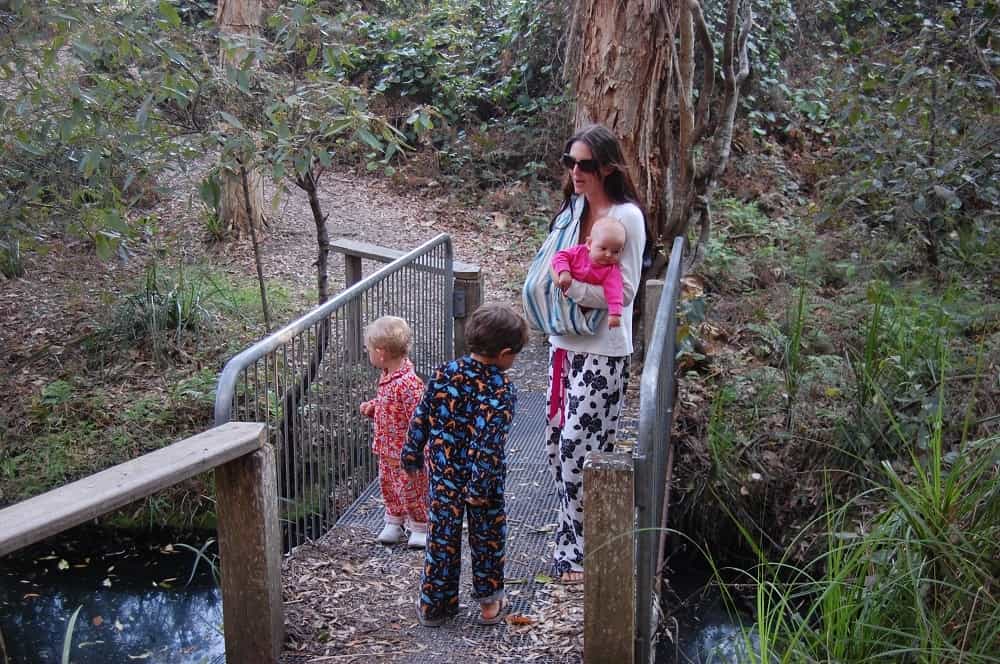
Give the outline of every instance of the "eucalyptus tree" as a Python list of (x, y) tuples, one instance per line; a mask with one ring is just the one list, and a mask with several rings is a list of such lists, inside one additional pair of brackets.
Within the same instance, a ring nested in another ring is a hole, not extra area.
[(125, 251), (125, 242), (142, 229), (149, 218), (129, 213), (135, 206), (148, 204), (160, 194), (156, 176), (168, 169), (184, 169), (200, 153), (194, 140), (206, 126), (212, 79), (201, 49), (209, 37), (195, 26), (185, 24), (171, 3), (131, 5), (55, 0), (43, 3), (14, 0), (6, 4), (0, 34), (0, 124), (4, 137), (4, 156), (0, 163), (0, 242), (41, 246), (52, 238), (68, 233), (90, 241), (101, 258)]
[[(576, 92), (576, 125), (601, 121), (621, 137), (626, 159), (637, 169), (637, 186), (647, 210), (647, 233), (668, 243), (675, 237), (686, 234), (692, 222), (700, 224), (700, 247), (708, 238), (711, 223), (710, 198), (730, 156), (734, 122), (742, 83), (749, 74), (748, 40), (753, 23), (751, 0), (725, 0), (725, 20), (718, 54), (700, 0), (575, 0), (567, 36), (566, 74)], [(717, 95), (716, 85), (720, 77), (722, 86)], [(700, 81), (696, 61), (700, 60)]]

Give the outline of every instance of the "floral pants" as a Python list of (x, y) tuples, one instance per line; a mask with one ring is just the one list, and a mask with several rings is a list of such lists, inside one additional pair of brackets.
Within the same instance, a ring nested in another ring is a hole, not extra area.
[(378, 463), (379, 483), (385, 507), (385, 523), (401, 525), (405, 523), (410, 530), (417, 532), (426, 532), (427, 524), (427, 482), (425, 473), (412, 480), (402, 468), (398, 457), (387, 455), (378, 455)]
[[(547, 446), (548, 461), (557, 487), (559, 508), (553, 566), (553, 573), (557, 576), (569, 571), (582, 571), (584, 551), (583, 512), (583, 466), (586, 455), (592, 451), (609, 452), (613, 448), (629, 376), (629, 358), (566, 351), (566, 361), (560, 362), (562, 372), (555, 380), (561, 380), (564, 394), (562, 413), (546, 408), (549, 414)], [(555, 348), (550, 355), (549, 381), (552, 386)], [(560, 426), (560, 415), (564, 415), (564, 423)], [(550, 407), (553, 392), (549, 389)]]

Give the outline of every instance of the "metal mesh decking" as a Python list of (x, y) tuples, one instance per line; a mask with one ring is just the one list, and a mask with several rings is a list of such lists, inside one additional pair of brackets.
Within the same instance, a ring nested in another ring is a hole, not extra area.
[[(544, 449), (544, 394), (523, 392), (519, 395), (518, 410), (507, 447), (508, 471), (506, 486), (506, 500), (509, 520), (506, 573), (512, 613), (531, 615), (540, 589), (545, 585), (535, 578), (540, 574), (549, 574), (556, 516), (557, 500)], [(508, 649), (523, 641), (526, 646), (532, 635), (513, 631), (508, 624), (486, 627), (476, 625), (474, 621), (475, 609), (470, 608), (442, 627), (416, 629), (413, 634), (414, 645), (423, 646), (419, 654), (401, 653), (391, 661), (406, 662), (465, 662), (478, 660), (491, 643), (503, 641)], [(382, 527), (383, 512), (378, 486), (374, 483), (342, 516), (336, 527), (361, 527), (375, 535)], [(467, 539), (463, 543), (463, 560), (461, 602), (473, 608), (476, 603), (469, 598), (470, 575)], [(535, 663), (576, 662), (580, 660), (574, 652), (563, 657), (537, 656), (531, 658)], [(413, 554), (400, 547), (380, 547), (374, 555), (388, 558)], [(535, 634), (533, 638), (560, 638), (553, 635)], [(415, 596), (416, 587), (408, 593)]]

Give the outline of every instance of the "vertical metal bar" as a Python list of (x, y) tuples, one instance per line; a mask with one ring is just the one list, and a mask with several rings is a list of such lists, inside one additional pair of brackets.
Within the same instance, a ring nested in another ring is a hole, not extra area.
[(677, 238), (673, 245), (666, 279), (656, 315), (652, 337), (641, 378), (640, 393), (639, 449), (636, 464), (638, 479), (636, 493), (640, 532), (637, 561), (636, 662), (649, 664), (651, 653), (654, 588), (657, 571), (660, 519), (666, 471), (665, 467), (673, 417), (674, 366), (676, 335), (676, 307), (682, 263), (684, 238)]

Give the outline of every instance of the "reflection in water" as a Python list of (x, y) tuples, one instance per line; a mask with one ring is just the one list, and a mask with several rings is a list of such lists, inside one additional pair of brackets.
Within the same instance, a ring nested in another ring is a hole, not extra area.
[(0, 624), (10, 664), (59, 663), (68, 622), (74, 610), (82, 605), (73, 634), (71, 661), (75, 664), (156, 663), (187, 664), (224, 662), (221, 596), (204, 564), (187, 587), (195, 555), (180, 548), (113, 539), (111, 534), (74, 531), (70, 541), (47, 542), (3, 559), (0, 581)]
[(682, 548), (670, 558), (669, 573), (663, 588), (662, 605), (666, 624), (671, 628), (669, 637), (664, 636), (658, 641), (655, 656), (656, 664), (748, 664), (761, 662), (760, 641), (752, 615), (747, 611), (728, 610), (717, 584), (717, 579), (713, 569), (698, 555), (694, 554)]
[(761, 660), (759, 636), (754, 626), (747, 627), (736, 624), (723, 612), (717, 611), (710, 616), (705, 616), (701, 625), (684, 648), (681, 661), (693, 664), (742, 664), (759, 663)]

